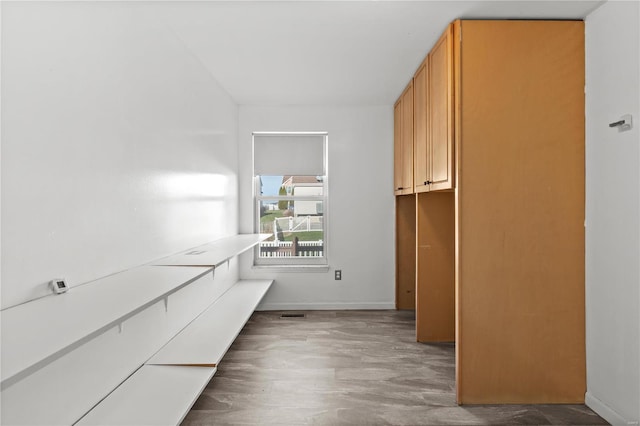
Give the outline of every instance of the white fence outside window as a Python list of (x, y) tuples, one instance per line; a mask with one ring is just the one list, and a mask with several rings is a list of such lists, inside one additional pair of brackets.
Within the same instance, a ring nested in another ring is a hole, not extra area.
[(277, 231), (296, 232), (323, 231), (323, 216), (298, 216), (296, 217), (283, 217), (275, 218), (273, 224), (273, 230)]
[(289, 257), (322, 257), (324, 252), (324, 241), (276, 241), (266, 241), (260, 243), (260, 256), (268, 258)]

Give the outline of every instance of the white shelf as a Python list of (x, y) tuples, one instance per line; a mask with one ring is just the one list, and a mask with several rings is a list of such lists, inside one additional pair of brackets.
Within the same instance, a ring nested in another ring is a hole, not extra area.
[(76, 425), (103, 425), (107, 426), (128, 425), (178, 425), (184, 418), (204, 388), (216, 372), (216, 368), (208, 367), (164, 366), (144, 365), (79, 421)]
[(206, 310), (171, 340), (150, 359), (146, 364), (169, 365), (216, 366), (220, 361), (254, 311), (257, 306), (272, 284), (273, 280), (240, 280)]
[(213, 268), (209, 267), (192, 268), (143, 266), (106, 277), (84, 285), (70, 288), (67, 293), (49, 296), (1, 311), (2, 349), (1, 379), (4, 385), (8, 379), (18, 379), (21, 375), (46, 364), (66, 352), (85, 342), (209, 272)]
[(241, 234), (224, 238), (156, 261), (153, 265), (166, 266), (203, 266), (214, 267), (239, 254), (251, 248), (260, 242), (270, 237), (272, 234)]

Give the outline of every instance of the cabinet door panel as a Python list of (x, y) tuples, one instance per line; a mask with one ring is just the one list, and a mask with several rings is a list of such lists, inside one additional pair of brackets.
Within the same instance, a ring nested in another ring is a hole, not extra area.
[(415, 193), (429, 191), (430, 171), (430, 167), (428, 155), (429, 148), (428, 121), (428, 78), (427, 61), (425, 61), (414, 76), (414, 136), (415, 140), (414, 165), (414, 175)]
[(458, 402), (464, 404), (520, 404), (583, 403), (585, 392), (585, 188), (584, 21), (462, 21), (460, 50), (461, 110), (458, 194), (458, 331), (457, 354)]
[(413, 144), (414, 140), (413, 125), (413, 83), (411, 82), (405, 91), (402, 97), (402, 148), (403, 152), (402, 157), (402, 180), (403, 194), (408, 194), (413, 193)]
[(402, 193), (402, 126), (402, 98), (400, 98), (394, 106), (394, 192), (397, 196)]
[(452, 46), (452, 26), (450, 26), (437, 43), (429, 54), (429, 113), (430, 119), (429, 126), (431, 136), (430, 140), (431, 176), (431, 190), (446, 189), (453, 189), (453, 69)]

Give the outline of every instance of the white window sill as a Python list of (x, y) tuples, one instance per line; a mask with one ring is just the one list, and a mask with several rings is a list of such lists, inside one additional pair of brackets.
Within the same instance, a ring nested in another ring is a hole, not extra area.
[(253, 265), (252, 268), (254, 270), (264, 271), (283, 272), (298, 272), (325, 273), (330, 270), (330, 265), (277, 265)]

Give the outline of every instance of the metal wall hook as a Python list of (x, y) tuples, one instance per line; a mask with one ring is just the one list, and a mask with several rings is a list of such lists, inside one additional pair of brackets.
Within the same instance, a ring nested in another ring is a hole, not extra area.
[(631, 114), (627, 114), (622, 116), (619, 121), (613, 122), (609, 124), (610, 129), (611, 128), (618, 128), (619, 133), (620, 132), (630, 130), (632, 127), (632, 118)]

